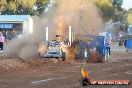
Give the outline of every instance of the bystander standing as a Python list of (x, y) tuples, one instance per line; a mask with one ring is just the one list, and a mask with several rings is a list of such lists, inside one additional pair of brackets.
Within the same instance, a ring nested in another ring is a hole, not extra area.
[(5, 39), (4, 38), (3, 34), (1, 32), (0, 34), (0, 50), (3, 50), (4, 42)]

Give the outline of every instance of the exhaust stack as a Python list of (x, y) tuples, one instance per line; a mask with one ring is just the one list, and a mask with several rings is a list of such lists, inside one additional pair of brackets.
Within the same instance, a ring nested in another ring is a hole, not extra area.
[(72, 33), (71, 26), (69, 26), (69, 45), (71, 45), (72, 41)]
[(75, 38), (74, 33), (74, 29), (72, 32), (72, 44), (74, 42)]
[(46, 42), (48, 42), (48, 27), (46, 25)]

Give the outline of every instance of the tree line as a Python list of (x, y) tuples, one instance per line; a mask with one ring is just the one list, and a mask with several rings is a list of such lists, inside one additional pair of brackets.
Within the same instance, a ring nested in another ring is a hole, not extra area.
[[(29, 14), (33, 16), (42, 14), (44, 10), (49, 2), (49, 0), (0, 0), (0, 14), (3, 15), (25, 15)], [(104, 20), (104, 21), (108, 22), (112, 20), (112, 21), (116, 22), (120, 22), (121, 24), (125, 24), (129, 25), (132, 24), (132, 9), (126, 10), (122, 8), (123, 2), (123, 0), (94, 0), (96, 5), (98, 8), (98, 9)]]
[(0, 14), (2, 15), (6, 15), (4, 14), (9, 15), (28, 15), (26, 14), (35, 15), (40, 15), (46, 7), (46, 6), (48, 2), (48, 0), (0, 0)]
[(127, 10), (123, 8), (122, 9), (123, 1), (124, 0), (95, 0), (95, 3), (98, 8), (100, 13), (102, 16), (104, 20), (104, 22), (109, 23), (109, 22), (114, 23), (116, 24), (116, 28), (118, 28), (120, 30), (127, 31), (128, 26), (131, 25), (132, 25), (132, 8), (131, 8)]

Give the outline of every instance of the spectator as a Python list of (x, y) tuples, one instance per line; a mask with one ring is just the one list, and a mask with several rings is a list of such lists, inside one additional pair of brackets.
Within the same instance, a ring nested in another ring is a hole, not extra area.
[(3, 34), (1, 32), (0, 34), (0, 50), (3, 50), (4, 42), (5, 39), (4, 38)]
[(126, 44), (127, 40), (124, 41), (124, 45), (126, 48)]
[(106, 51), (107, 49), (110, 56), (111, 54), (111, 49), (110, 44), (111, 46), (110, 42), (111, 43), (109, 40), (109, 38), (106, 43)]

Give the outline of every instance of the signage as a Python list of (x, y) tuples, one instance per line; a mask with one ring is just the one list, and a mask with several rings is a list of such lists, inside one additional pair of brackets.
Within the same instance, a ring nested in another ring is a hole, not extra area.
[(0, 28), (4, 29), (4, 28), (8, 29), (13, 28), (13, 24), (0, 24)]

